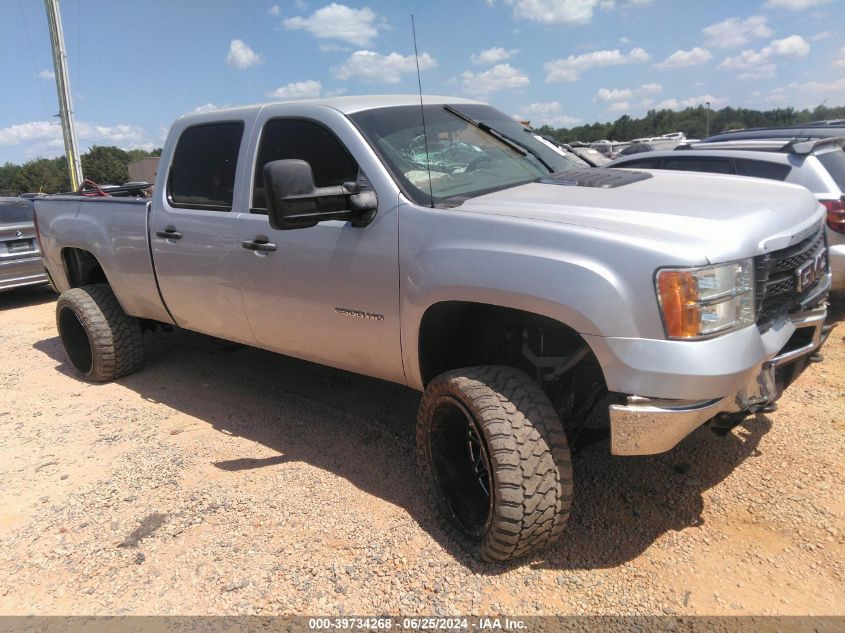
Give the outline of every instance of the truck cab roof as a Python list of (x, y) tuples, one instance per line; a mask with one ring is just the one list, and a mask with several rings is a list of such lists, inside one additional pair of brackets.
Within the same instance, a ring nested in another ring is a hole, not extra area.
[[(421, 98), (419, 94), (407, 94), (405, 95), (369, 95), (345, 96), (285, 101), (278, 101), (189, 113), (181, 116), (180, 119), (190, 119), (205, 120), (211, 113), (217, 118), (223, 113), (242, 115), (256, 112), (267, 107), (281, 105), (294, 105), (323, 106), (337, 110), (348, 115), (363, 111), (385, 107), (398, 106), (419, 105)], [(423, 95), (422, 100), (425, 105), (448, 104), (484, 104), (484, 102), (470, 99), (446, 96), (432, 95)]]

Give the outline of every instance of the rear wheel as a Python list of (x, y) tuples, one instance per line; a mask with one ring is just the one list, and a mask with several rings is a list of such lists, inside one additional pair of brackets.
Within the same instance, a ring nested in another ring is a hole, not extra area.
[(536, 383), (524, 373), (511, 367), (487, 366), (451, 371), (436, 377), (427, 388), (420, 406), (417, 425), (417, 459), (424, 489), (444, 519), (445, 528), (465, 549), (486, 561), (503, 561), (531, 554), (551, 543), (560, 535), (567, 521), (572, 494), (572, 475), (570, 453), (563, 427), (547, 397)]
[(98, 382), (112, 380), (134, 372), (142, 365), (144, 352), (142, 330), (139, 320), (125, 314), (109, 286), (105, 284), (95, 284), (72, 289), (61, 294), (58, 300), (56, 309), (57, 327), (70, 363), (86, 379)]

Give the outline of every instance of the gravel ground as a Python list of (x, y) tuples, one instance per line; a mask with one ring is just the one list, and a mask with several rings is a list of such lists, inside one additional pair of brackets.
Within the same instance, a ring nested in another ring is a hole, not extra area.
[[(723, 439), (702, 428), (667, 455), (639, 458), (611, 457), (606, 441), (576, 455), (574, 516), (561, 542), (539, 558), (504, 567), (472, 562), (445, 538), (419, 494), (414, 469), (413, 424), (419, 395), (404, 388), (186, 332), (147, 334), (147, 368), (112, 384), (94, 385), (78, 381), (67, 364), (54, 325), (54, 294), (36, 287), (1, 294), (0, 303), (0, 613), (5, 614), (665, 614), (845, 614), (845, 331), (836, 330), (825, 348), (825, 362), (811, 366), (784, 397), (777, 412), (752, 418)], [(832, 317), (845, 319), (845, 297), (836, 297)]]

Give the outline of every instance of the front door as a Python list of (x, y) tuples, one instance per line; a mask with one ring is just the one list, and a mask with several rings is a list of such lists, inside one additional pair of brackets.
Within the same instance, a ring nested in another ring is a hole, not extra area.
[(332, 186), (355, 180), (361, 175), (358, 163), (336, 135), (318, 121), (296, 118), (270, 118), (262, 128), (254, 174), (251, 212), (239, 216), (235, 232), (240, 245), (239, 270), (245, 310), (259, 347), (324, 364), (398, 382), (404, 382), (399, 334), (398, 231), (398, 198), (379, 200), (379, 209), (372, 223), (365, 227), (354, 227), (347, 221), (326, 221), (308, 229), (276, 230), (269, 226), (264, 195), (263, 168), (268, 161), (295, 158), (305, 160), (311, 165), (317, 187)]

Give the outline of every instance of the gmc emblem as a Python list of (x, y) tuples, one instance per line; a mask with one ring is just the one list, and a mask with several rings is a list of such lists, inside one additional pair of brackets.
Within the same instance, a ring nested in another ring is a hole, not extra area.
[(825, 274), (827, 260), (826, 253), (826, 249), (821, 249), (813, 258), (805, 263), (795, 271), (796, 281), (796, 291), (800, 293), (815, 284)]

